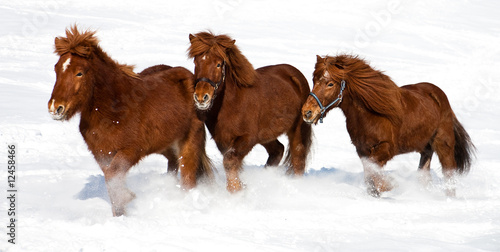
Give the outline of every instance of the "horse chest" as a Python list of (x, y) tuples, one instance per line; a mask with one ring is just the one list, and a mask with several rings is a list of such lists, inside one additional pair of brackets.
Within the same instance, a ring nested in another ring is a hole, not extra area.
[(363, 115), (355, 117), (346, 117), (346, 126), (352, 142), (358, 149), (369, 149), (381, 143), (381, 142), (394, 143), (396, 139), (394, 128), (388, 119), (381, 117), (369, 115)]
[(117, 120), (114, 120), (102, 117), (94, 116), (90, 118), (82, 118), (80, 124), (80, 131), (83, 137), (89, 148), (94, 154), (99, 153), (107, 153), (109, 155), (119, 149), (122, 141), (122, 128), (125, 127), (125, 122)]

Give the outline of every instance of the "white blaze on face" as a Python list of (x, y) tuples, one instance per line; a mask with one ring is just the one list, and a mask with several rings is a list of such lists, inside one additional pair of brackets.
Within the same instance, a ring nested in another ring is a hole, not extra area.
[(52, 102), (50, 108), (50, 112), (54, 113), (53, 112), (55, 111), (55, 105), (54, 107), (55, 99), (52, 99)]
[(63, 73), (67, 68), (69, 65), (71, 61), (71, 57), (70, 57), (63, 63), (62, 68)]
[(329, 72), (325, 70), (323, 78), (324, 77), (326, 79), (328, 79), (330, 77)]
[(206, 55), (205, 55), (200, 59), (205, 60), (206, 60)]

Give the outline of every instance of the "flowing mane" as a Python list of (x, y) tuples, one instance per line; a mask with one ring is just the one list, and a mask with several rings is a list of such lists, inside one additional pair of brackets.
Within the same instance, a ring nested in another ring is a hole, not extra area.
[(70, 53), (75, 54), (81, 57), (88, 58), (92, 57), (93, 54), (97, 55), (101, 59), (113, 62), (117, 67), (127, 75), (134, 78), (139, 78), (139, 75), (134, 72), (134, 66), (131, 65), (121, 64), (113, 60), (100, 48), (98, 44), (99, 42), (98, 38), (94, 36), (97, 31), (91, 31), (87, 30), (82, 33), (79, 32), (76, 25), (72, 25), (69, 30), (66, 28), (66, 37), (55, 37), (55, 53), (60, 56), (66, 53)]
[(438, 155), (445, 183), (445, 191), (448, 196), (454, 197), (456, 193), (455, 176), (467, 173), (471, 166), (475, 148), (470, 137), (456, 117), (445, 93), (437, 86), (428, 82), (423, 82), (399, 87), (381, 71), (375, 70), (357, 56), (343, 54), (331, 57), (317, 57), (313, 78), (314, 84), (313, 89), (302, 108), (303, 120), (311, 124), (320, 122), (329, 108), (340, 107), (346, 119), (346, 128), (358, 155), (363, 163), (365, 182), (368, 194), (379, 198), (381, 193), (392, 190), (395, 184), (391, 178), (381, 170), (394, 156), (415, 151), (420, 154), (419, 171), (419, 180), (427, 185), (433, 181), (430, 172), (431, 159), (434, 153)]
[(400, 124), (403, 110), (401, 100), (401, 90), (388, 76), (379, 71), (372, 68), (362, 59), (356, 56), (348, 55), (340, 55), (333, 57), (326, 57), (323, 62), (317, 62), (313, 78), (318, 79), (325, 75), (325, 70), (336, 81), (340, 82), (343, 78), (346, 82), (346, 91), (352, 99), (358, 100), (371, 112), (382, 115), (392, 121), (393, 123)]
[(188, 56), (192, 58), (210, 53), (222, 58), (228, 65), (232, 77), (236, 82), (237, 85), (247, 87), (252, 85), (254, 81), (256, 73), (252, 65), (242, 53), (235, 44), (235, 40), (226, 35), (217, 35), (217, 36), (210, 32), (200, 32), (191, 37), (191, 44), (188, 50)]

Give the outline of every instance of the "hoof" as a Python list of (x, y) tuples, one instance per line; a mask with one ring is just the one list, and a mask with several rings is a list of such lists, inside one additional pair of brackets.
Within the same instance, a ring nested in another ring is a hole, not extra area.
[(366, 180), (367, 189), (367, 193), (372, 196), (378, 198), (380, 197), (381, 193), (385, 192), (390, 191), (395, 187), (396, 183), (392, 178), (385, 176), (376, 176)]
[(242, 190), (243, 186), (240, 180), (238, 179), (234, 179), (232, 180), (228, 180), (227, 183), (227, 190), (231, 193), (236, 193)]
[(128, 191), (123, 193), (125, 194), (119, 196), (115, 201), (112, 201), (112, 209), (113, 215), (114, 217), (118, 217), (124, 215), (126, 215), (126, 205), (136, 197), (134, 193), (127, 190)]
[(371, 196), (375, 198), (380, 198), (380, 193), (376, 188), (369, 186), (367, 189), (367, 193)]

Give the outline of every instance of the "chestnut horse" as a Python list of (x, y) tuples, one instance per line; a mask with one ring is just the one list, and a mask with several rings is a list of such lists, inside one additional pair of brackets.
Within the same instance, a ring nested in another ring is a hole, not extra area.
[(448, 196), (455, 196), (454, 174), (463, 174), (469, 171), (475, 148), (469, 136), (455, 115), (444, 92), (436, 86), (430, 83), (421, 83), (399, 87), (387, 76), (381, 72), (373, 69), (364, 61), (355, 56), (347, 55), (339, 55), (335, 57), (323, 57), (318, 56), (313, 77), (314, 86), (311, 95), (303, 106), (302, 111), (304, 121), (311, 123), (317, 123), (327, 112), (335, 107), (340, 107), (346, 118), (346, 127), (357, 152), (363, 163), (368, 194), (379, 198), (381, 192), (390, 190), (393, 186), (389, 180), (382, 173), (381, 168), (396, 155), (415, 151), (421, 154), (419, 170), (424, 171), (423, 177), (426, 182), (430, 183), (430, 164), (433, 153), (436, 152), (442, 165), (442, 170), (446, 183), (446, 192)]
[(284, 146), (276, 139), (285, 132), (290, 140), (286, 162), (289, 174), (302, 175), (305, 170), (305, 162), (310, 149), (311, 141), (311, 126), (303, 122), (301, 118), (301, 107), (307, 98), (310, 91), (307, 80), (300, 71), (292, 66), (284, 64), (263, 67), (255, 70), (251, 64), (235, 45), (235, 41), (226, 35), (217, 35), (207, 32), (202, 32), (195, 35), (189, 35), (191, 44), (188, 50), (189, 58), (194, 58), (195, 70), (195, 87), (194, 98), (196, 106), (205, 119), (205, 123), (223, 157), (223, 165), (226, 171), (228, 191), (233, 192), (239, 191), (242, 185), (239, 178), (243, 158), (249, 153), (256, 144), (260, 144), (264, 146), (269, 155), (265, 166), (278, 166), (283, 156)]
[(164, 155), (168, 160), (168, 172), (176, 175), (179, 168), (183, 187), (188, 189), (194, 187), (201, 175), (211, 176), (212, 168), (205, 151), (205, 130), (203, 122), (197, 116), (192, 98), (194, 77), (191, 72), (185, 68), (160, 65), (148, 68), (139, 74), (134, 73), (131, 66), (118, 64), (107, 55), (100, 47), (94, 31), (87, 31), (80, 33), (75, 25), (70, 30), (66, 29), (66, 37), (55, 37), (55, 52), (61, 57), (55, 66), (56, 82), (48, 104), (49, 112), (55, 120), (69, 120), (77, 113), (81, 113), (80, 132), (104, 174), (114, 216), (125, 215), (125, 207), (135, 196), (126, 186), (126, 172), (145, 156), (154, 153)]

